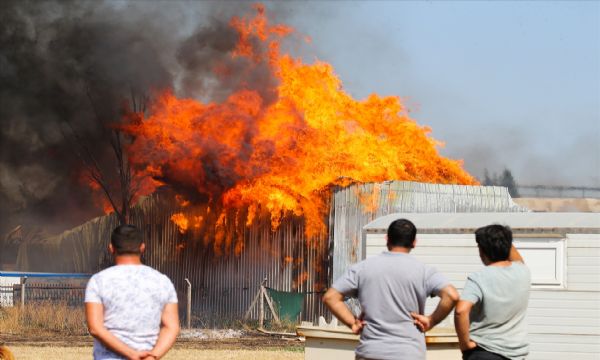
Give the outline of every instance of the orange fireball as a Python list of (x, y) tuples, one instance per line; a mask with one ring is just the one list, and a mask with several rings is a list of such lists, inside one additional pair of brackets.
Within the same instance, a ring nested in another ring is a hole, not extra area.
[[(126, 130), (135, 136), (135, 141), (129, 149), (131, 159), (143, 168), (152, 169), (154, 177), (191, 191), (219, 209), (248, 209), (246, 223), (251, 225), (260, 209), (270, 211), (272, 228), (276, 228), (284, 215), (291, 214), (305, 217), (306, 233), (309, 238), (326, 230), (324, 220), (328, 211), (327, 201), (332, 186), (346, 186), (352, 183), (400, 180), (453, 184), (475, 184), (476, 180), (463, 170), (461, 162), (441, 157), (437, 149), (441, 144), (429, 136), (430, 129), (419, 125), (410, 118), (398, 97), (373, 94), (362, 100), (355, 99), (346, 92), (330, 64), (323, 62), (307, 64), (296, 58), (280, 52), (280, 42), (294, 30), (284, 25), (270, 25), (263, 6), (255, 5), (255, 17), (233, 18), (230, 24), (239, 34), (239, 42), (230, 55), (245, 64), (244, 72), (259, 67), (269, 69), (269, 76), (277, 79), (269, 90), (249, 82), (232, 93), (223, 101), (206, 103), (193, 99), (178, 99), (171, 90), (163, 92), (151, 107), (150, 115), (140, 121), (127, 125)], [(220, 77), (230, 76), (230, 72), (214, 69)], [(230, 242), (224, 235), (217, 232), (218, 237)], [(275, 94), (274, 99), (264, 94)], [(173, 220), (181, 221), (175, 214)]]

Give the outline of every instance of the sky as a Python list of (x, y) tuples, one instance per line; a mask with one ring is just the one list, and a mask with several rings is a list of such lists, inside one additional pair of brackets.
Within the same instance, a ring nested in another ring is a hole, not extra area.
[(318, 59), (332, 64), (348, 92), (359, 99), (373, 93), (400, 96), (417, 122), (431, 127), (433, 137), (445, 143), (442, 153), (448, 157), (464, 159), (465, 168), (479, 178), (487, 168), (491, 174), (509, 168), (519, 184), (571, 185), (600, 187), (600, 2), (552, 1), (517, 2), (501, 1), (435, 1), (419, 2), (399, 1), (329, 2), (319, 1), (289, 3), (283, 13), (289, 16), (283, 20), (313, 39), (308, 49), (297, 50), (308, 60)]

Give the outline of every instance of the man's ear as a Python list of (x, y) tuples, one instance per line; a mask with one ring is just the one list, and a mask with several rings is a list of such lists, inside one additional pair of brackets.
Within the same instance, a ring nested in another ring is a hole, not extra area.
[(141, 244), (139, 250), (140, 248), (140, 254), (144, 253), (144, 252), (146, 248), (145, 243), (143, 243)]
[(110, 244), (109, 242), (108, 249), (110, 253), (110, 254), (114, 255), (115, 254), (115, 250), (111, 242)]
[(411, 248), (415, 248), (417, 243), (417, 239), (416, 237), (412, 244)]

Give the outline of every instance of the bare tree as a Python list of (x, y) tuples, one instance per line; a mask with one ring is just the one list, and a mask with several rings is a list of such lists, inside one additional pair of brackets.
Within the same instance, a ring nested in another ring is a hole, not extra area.
[[(67, 125), (71, 136), (66, 135), (74, 140), (74, 148), (82, 162), (86, 176), (99, 187), (117, 216), (120, 224), (128, 224), (130, 209), (141, 186), (141, 182), (136, 176), (125, 150), (125, 146), (134, 140), (133, 136), (125, 133), (120, 126), (106, 126), (95, 106), (94, 99), (88, 90), (88, 97), (93, 108), (96, 120), (100, 126), (105, 127), (105, 135), (108, 140), (113, 156), (114, 165), (112, 172), (101, 166), (98, 155), (68, 122)], [(131, 121), (141, 121), (149, 98), (143, 94), (138, 95), (131, 89), (131, 108), (124, 110), (124, 114)]]

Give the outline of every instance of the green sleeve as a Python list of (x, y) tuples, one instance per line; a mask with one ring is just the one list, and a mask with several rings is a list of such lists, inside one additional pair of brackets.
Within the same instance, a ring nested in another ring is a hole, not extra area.
[(461, 300), (468, 301), (475, 304), (483, 299), (483, 294), (480, 287), (474, 279), (469, 275), (466, 282), (463, 290), (461, 296)]

